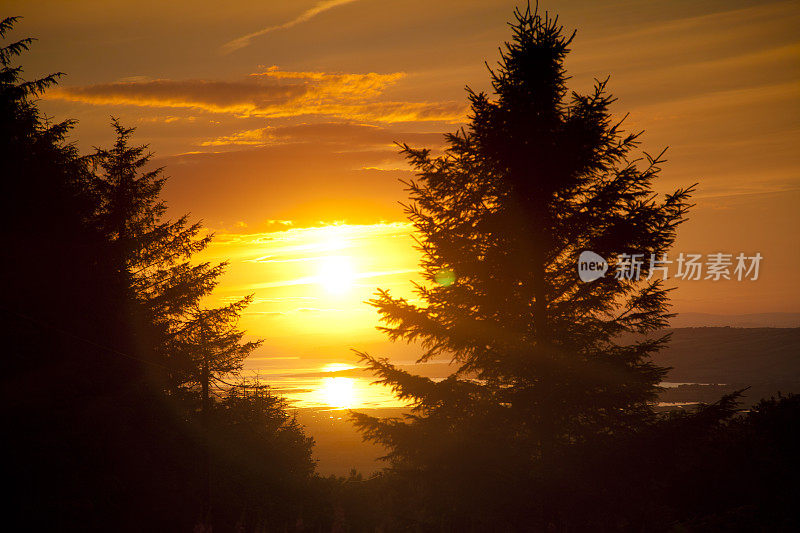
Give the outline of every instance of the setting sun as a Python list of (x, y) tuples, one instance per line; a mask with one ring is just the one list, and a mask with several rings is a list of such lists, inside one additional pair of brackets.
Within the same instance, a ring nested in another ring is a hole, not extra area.
[(352, 407), (356, 398), (355, 389), (355, 380), (351, 378), (339, 377), (324, 378), (320, 392), (325, 401), (329, 406), (337, 408), (348, 408)]
[(355, 276), (351, 261), (349, 257), (339, 256), (326, 256), (319, 259), (319, 267), (317, 277), (318, 283), (324, 287), (327, 292), (334, 294), (343, 294), (352, 288)]

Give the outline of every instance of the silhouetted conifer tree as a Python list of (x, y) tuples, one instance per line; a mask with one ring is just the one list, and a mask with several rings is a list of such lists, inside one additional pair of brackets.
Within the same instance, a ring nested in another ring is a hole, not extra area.
[(131, 303), (130, 322), (143, 350), (168, 370), (166, 385), (169, 392), (176, 393), (178, 388), (200, 392), (204, 366), (208, 367), (207, 377), (213, 380), (238, 371), (244, 359), (260, 343), (243, 341), (244, 334), (236, 328), (240, 313), (251, 301), (250, 296), (217, 309), (204, 309), (200, 303), (215, 287), (226, 265), (193, 261), (193, 255), (203, 250), (213, 236), (203, 232), (201, 222), (190, 223), (187, 214), (174, 221), (166, 219), (166, 206), (160, 195), (166, 180), (161, 169), (148, 166), (152, 157), (145, 146), (130, 146), (129, 141), (134, 129), (123, 127), (114, 119), (116, 142), (111, 149), (97, 149), (94, 158), (99, 170), (93, 184), (101, 201), (96, 220), (115, 252), (116, 264)]
[[(13, 62), (34, 41), (26, 37), (0, 47), (0, 178), (4, 187), (0, 199), (0, 230), (4, 253), (0, 275), (5, 281), (1, 307), (6, 370), (2, 386), (3, 419), (10, 434), (8, 480), (15, 488), (5, 521), (12, 525), (16, 519), (32, 530), (49, 528), (99, 530), (140, 512), (122, 505), (128, 501), (152, 509), (155, 502), (165, 502), (165, 492), (157, 494), (152, 485), (167, 486), (177, 469), (176, 453), (170, 456), (170, 469), (160, 467), (172, 450), (184, 452), (182, 446), (171, 446), (175, 432), (164, 420), (160, 393), (145, 380), (150, 362), (141, 359), (127, 332), (126, 297), (108, 241), (94, 222), (100, 205), (89, 163), (67, 139), (75, 121), (53, 122), (39, 110), (37, 99), (59, 78), (57, 74), (29, 82), (23, 79), (22, 68)], [(0, 21), (0, 35), (4, 40), (18, 19), (13, 17)]]
[[(0, 233), (2, 237), (4, 258), (0, 267), (6, 286), (3, 297), (16, 311), (35, 314), (40, 319), (71, 319), (60, 312), (70, 299), (77, 307), (82, 302), (58, 289), (66, 279), (84, 279), (94, 260), (95, 245), (101, 240), (87, 223), (97, 201), (89, 191), (90, 172), (86, 161), (66, 139), (75, 121), (53, 122), (38, 109), (36, 102), (46, 89), (55, 84), (62, 72), (31, 81), (24, 80), (22, 67), (14, 64), (15, 59), (29, 48), (34, 39), (24, 38), (0, 46), (0, 179), (3, 183), (0, 198)], [(4, 40), (20, 17), (11, 17), (0, 20), (0, 38)], [(70, 256), (73, 261), (63, 261)]]
[(194, 261), (192, 255), (203, 250), (210, 242), (212, 234), (203, 234), (200, 222), (189, 224), (187, 214), (174, 221), (166, 219), (166, 205), (160, 196), (166, 179), (161, 168), (150, 168), (151, 155), (145, 146), (130, 146), (129, 141), (134, 129), (122, 127), (117, 120), (112, 120), (117, 139), (111, 149), (96, 149), (94, 160), (99, 170), (93, 183), (100, 201), (95, 221), (108, 240), (126, 299), (128, 313), (126, 317), (138, 356), (147, 358), (155, 364), (149, 376), (171, 396), (171, 405), (178, 408), (197, 427), (198, 443), (197, 451), (198, 520), (209, 524), (212, 518), (211, 468), (212, 460), (210, 418), (215, 395), (225, 394), (229, 384), (223, 384), (225, 377), (238, 374), (246, 357), (259, 345), (261, 341), (244, 341), (244, 332), (237, 328), (240, 313), (252, 301), (250, 296), (218, 308), (209, 309), (202, 306), (202, 301), (214, 288), (226, 265)]
[[(597, 81), (588, 95), (568, 91), (564, 62), (574, 35), (565, 34), (557, 19), (528, 10), (516, 10), (512, 41), (505, 45), (498, 68), (490, 71), (494, 97), (467, 89), (471, 106), (468, 127), (446, 136), (447, 148), (443, 154), (402, 146), (417, 176), (407, 183), (412, 202), (405, 209), (417, 232), (425, 284), (416, 287), (420, 305), (382, 291), (372, 302), (387, 325), (381, 329), (392, 339), (418, 343), (425, 349), (421, 362), (440, 356), (451, 358), (457, 369), (449, 378), (439, 382), (400, 370), (384, 359), (359, 354), (381, 381), (414, 406), (413, 414), (403, 420), (382, 420), (359, 414), (354, 419), (366, 438), (388, 446), (392, 467), (423, 480), (443, 508), (477, 516), (489, 509), (496, 528), (498, 516), (519, 516), (518, 502), (542, 506), (542, 498), (528, 491), (563, 446), (637, 427), (652, 417), (651, 404), (666, 370), (648, 361), (648, 356), (666, 343), (666, 336), (629, 344), (620, 340), (625, 334), (651, 332), (667, 325), (667, 292), (659, 275), (648, 280), (650, 253), (660, 257), (670, 247), (689, 207), (690, 187), (659, 198), (652, 187), (664, 158), (636, 154), (640, 134), (625, 133), (609, 109), (614, 99), (607, 91), (607, 80)], [(609, 261), (611, 272), (592, 283), (582, 283), (577, 274), (577, 259), (583, 250), (592, 250)], [(640, 280), (614, 276), (617, 254), (644, 254)]]
[[(236, 322), (249, 298), (208, 310), (203, 302), (225, 267), (191, 260), (207, 244), (211, 237), (185, 217), (169, 222), (159, 195), (165, 181), (160, 170), (150, 168), (147, 149), (128, 145), (132, 131), (115, 123), (116, 144), (85, 158), (67, 138), (74, 121), (53, 122), (38, 109), (37, 100), (59, 75), (26, 82), (14, 59), (28, 48), (33, 39), (5, 42), (17, 18), (0, 19), (0, 182), (0, 235), (3, 245), (0, 277), (5, 281), (0, 310), (4, 362), (0, 406), (9, 438), (7, 480), (14, 488), (6, 506), (5, 522), (33, 530), (189, 530), (197, 522), (203, 484), (202, 465), (212, 465), (217, 523), (224, 528), (246, 517), (250, 527), (284, 527), (311, 512), (295, 502), (313, 497), (311, 440), (286, 412), (285, 404), (262, 387), (248, 387), (247, 396), (220, 381), (240, 370), (243, 359), (257, 344), (246, 341)], [(324, 522), (328, 517), (320, 510), (313, 518)], [(198, 416), (205, 402), (206, 417)]]
[(313, 439), (305, 434), (303, 426), (288, 411), (288, 404), (283, 398), (273, 395), (268, 387), (255, 380), (248, 380), (222, 394), (213, 404), (209, 419), (210, 433), (210, 447), (215, 475), (211, 478), (211, 491), (215, 502), (214, 515), (216, 524), (241, 524), (245, 531), (274, 528), (281, 530), (301, 517), (310, 523), (312, 518), (330, 520), (329, 510), (308, 504), (309, 490), (312, 485), (315, 463), (312, 457)]

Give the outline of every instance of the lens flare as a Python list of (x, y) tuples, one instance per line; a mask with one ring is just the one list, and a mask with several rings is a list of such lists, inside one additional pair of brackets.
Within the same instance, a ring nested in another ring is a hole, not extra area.
[(445, 287), (448, 287), (453, 284), (456, 280), (456, 276), (453, 270), (447, 268), (443, 268), (436, 273), (434, 278), (437, 283)]

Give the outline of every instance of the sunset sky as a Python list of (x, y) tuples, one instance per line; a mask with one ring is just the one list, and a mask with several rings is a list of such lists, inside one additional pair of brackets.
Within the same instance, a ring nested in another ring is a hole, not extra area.
[[(231, 261), (216, 297), (223, 301), (254, 293), (256, 299), (241, 323), (250, 334), (267, 339), (256, 357), (311, 357), (326, 352), (332, 360), (345, 360), (349, 347), (370, 348), (380, 341), (374, 311), (363, 303), (379, 286), (407, 296), (418, 265), (409, 228), (398, 202), (407, 198), (398, 179), (412, 176), (393, 141), (434, 148), (442, 147), (442, 133), (456, 129), (466, 118), (465, 84), (480, 91), (489, 88), (485, 62), (495, 64), (516, 2), (496, 1), (283, 0), (261, 1), (9, 1), (3, 2), (6, 14), (24, 16), (11, 37), (33, 36), (39, 39), (23, 62), (28, 79), (60, 70), (66, 73), (59, 87), (48, 92), (41, 107), (56, 119), (79, 119), (74, 136), (83, 152), (111, 143), (110, 115), (137, 129), (137, 141), (149, 145), (171, 178), (164, 193), (174, 216), (190, 211), (218, 236), (204, 258)], [(653, 153), (670, 146), (658, 190), (665, 191), (699, 182), (695, 208), (673, 252), (763, 254), (759, 281), (681, 281), (673, 299), (675, 312), (747, 313), (800, 311), (800, 286), (798, 282), (800, 210), (800, 3), (720, 1), (543, 2), (540, 7), (557, 12), (565, 28), (578, 30), (567, 64), (573, 90), (586, 91), (595, 79), (611, 75), (610, 88), (619, 99), (613, 110), (629, 114), (628, 129), (645, 131), (643, 147)]]

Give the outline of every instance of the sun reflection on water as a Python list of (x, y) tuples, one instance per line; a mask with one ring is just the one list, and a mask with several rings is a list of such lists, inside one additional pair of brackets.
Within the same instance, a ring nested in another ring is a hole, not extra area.
[[(397, 399), (388, 386), (374, 383), (375, 377), (354, 365), (345, 363), (328, 363), (317, 360), (307, 366), (297, 364), (297, 360), (285, 361), (281, 359), (265, 359), (254, 363), (251, 369), (267, 383), (275, 393), (283, 397), (295, 408), (333, 409), (338, 410), (406, 407), (407, 403)], [(270, 361), (265, 366), (264, 361)]]

